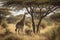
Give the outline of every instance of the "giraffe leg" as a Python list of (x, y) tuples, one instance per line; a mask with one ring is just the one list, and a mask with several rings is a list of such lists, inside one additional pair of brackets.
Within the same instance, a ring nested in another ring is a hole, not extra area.
[(18, 34), (20, 30), (21, 29), (18, 29)]

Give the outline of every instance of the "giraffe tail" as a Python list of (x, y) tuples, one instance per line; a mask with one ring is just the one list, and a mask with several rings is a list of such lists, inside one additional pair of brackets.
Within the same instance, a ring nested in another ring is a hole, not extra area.
[(17, 32), (17, 29), (14, 30)]

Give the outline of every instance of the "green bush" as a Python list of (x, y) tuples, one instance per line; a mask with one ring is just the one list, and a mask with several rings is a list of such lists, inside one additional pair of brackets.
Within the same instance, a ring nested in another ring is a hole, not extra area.
[(47, 25), (48, 22), (46, 20), (42, 20), (41, 25)]
[(57, 25), (56, 31), (55, 29), (56, 35), (60, 36), (60, 25), (58, 27)]
[(4, 28), (7, 28), (8, 26), (6, 19), (3, 19), (2, 22), (1, 26)]
[(51, 30), (47, 32), (47, 33), (49, 40), (55, 40), (56, 37), (55, 28), (52, 28)]
[(48, 32), (47, 33), (47, 34), (49, 38), (49, 40), (55, 40), (57, 36), (60, 37), (60, 25), (58, 26), (53, 28)]
[(25, 21), (25, 25), (29, 27), (30, 29), (31, 25), (31, 22), (29, 21)]
[(25, 33), (28, 35), (31, 35), (32, 31), (31, 29), (25, 29)]

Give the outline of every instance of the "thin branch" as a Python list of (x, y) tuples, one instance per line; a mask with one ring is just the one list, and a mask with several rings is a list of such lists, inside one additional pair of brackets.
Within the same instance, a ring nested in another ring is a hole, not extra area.
[(30, 6), (31, 13), (34, 13), (34, 11), (32, 7)]
[[(42, 17), (43, 18), (49, 14), (54, 11), (58, 8), (60, 7), (56, 7), (52, 10), (48, 10), (50, 11), (46, 13), (47, 14)], [(51, 7), (51, 9), (52, 9), (52, 8)]]
[(54, 11), (58, 8), (60, 7), (55, 7), (54, 9), (47, 13), (50, 13)]
[(28, 7), (25, 7), (28, 13), (31, 15), (31, 13), (28, 9)]
[(55, 8), (50, 6), (49, 5), (47, 12), (45, 13), (42, 15), (42, 18), (46, 16), (47, 14), (51, 14), (49, 13), (48, 12), (51, 11), (51, 9)]
[(44, 16), (48, 14), (49, 10), (50, 12), (52, 8), (53, 10), (54, 7), (49, 6), (47, 12), (46, 11), (45, 15), (42, 16)]

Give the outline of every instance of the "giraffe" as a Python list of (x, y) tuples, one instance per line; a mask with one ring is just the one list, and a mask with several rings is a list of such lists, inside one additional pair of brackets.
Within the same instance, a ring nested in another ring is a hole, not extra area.
[(24, 23), (25, 19), (25, 15), (28, 13), (25, 13), (22, 19), (21, 18), (21, 22), (20, 20), (16, 25), (16, 27), (15, 31), (17, 32), (18, 31), (19, 33), (20, 30), (23, 31)]

